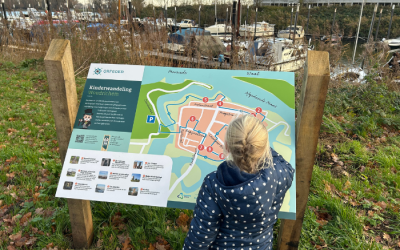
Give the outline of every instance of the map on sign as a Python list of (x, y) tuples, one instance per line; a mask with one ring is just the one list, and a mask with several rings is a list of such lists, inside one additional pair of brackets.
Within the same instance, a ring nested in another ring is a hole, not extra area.
[[(168, 207), (188, 208), (193, 210), (196, 200), (198, 191), (205, 176), (216, 169), (226, 159), (223, 150), (227, 127), (231, 120), (240, 115), (247, 114), (255, 116), (268, 128), (270, 145), (295, 167), (294, 126), (294, 74), (281, 72), (263, 72), (231, 71), (146, 67), (139, 95), (128, 152), (138, 154), (165, 155), (171, 157), (173, 162), (168, 195)], [(295, 184), (287, 193), (279, 217), (291, 219), (295, 214)]]
[[(194, 69), (107, 64), (91, 64), (72, 133), (56, 193), (57, 197), (175, 208), (193, 209), (203, 180), (207, 174), (217, 170), (218, 166), (225, 160), (224, 145), (226, 130), (231, 120), (243, 114), (253, 115), (265, 125), (269, 132), (269, 144), (295, 168), (295, 146), (294, 73), (282, 72)], [(278, 218), (296, 219), (296, 188), (294, 182), (286, 194)]]

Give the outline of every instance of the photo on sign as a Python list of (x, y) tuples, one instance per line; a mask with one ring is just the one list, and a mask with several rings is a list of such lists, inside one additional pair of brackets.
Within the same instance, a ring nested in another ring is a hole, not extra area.
[(138, 194), (138, 187), (129, 187), (129, 190), (128, 195), (133, 196), (137, 196)]
[(101, 151), (107, 151), (108, 149), (109, 142), (110, 138), (110, 135), (104, 135), (103, 141), (102, 144)]
[(104, 193), (105, 191), (105, 184), (97, 184), (96, 187), (95, 192), (100, 193)]
[(69, 168), (67, 171), (67, 172), (66, 176), (71, 177), (75, 177), (76, 173), (76, 169), (72, 168)]
[(65, 181), (64, 184), (63, 189), (66, 190), (71, 190), (73, 185), (73, 182), (67, 181)]
[(133, 168), (136, 169), (142, 169), (143, 167), (143, 161), (134, 161), (134, 163)]
[(131, 182), (140, 182), (141, 174), (137, 174), (133, 173), (132, 175)]
[(98, 178), (101, 179), (107, 179), (108, 173), (108, 171), (99, 171), (99, 175)]
[(110, 166), (111, 162), (111, 158), (102, 158), (101, 165), (102, 166), (106, 166), (106, 167)]
[(70, 164), (78, 164), (79, 162), (79, 160), (80, 156), (71, 156), (70, 160)]

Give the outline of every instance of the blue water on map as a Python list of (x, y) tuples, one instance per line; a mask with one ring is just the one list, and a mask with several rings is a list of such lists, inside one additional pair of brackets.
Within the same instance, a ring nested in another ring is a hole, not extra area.
[[(160, 81), (165, 78), (165, 82), (172, 84), (181, 83), (187, 80), (191, 80), (212, 85), (213, 89), (210, 90), (201, 86), (193, 85), (182, 91), (177, 93), (172, 93), (159, 97), (156, 105), (158, 110), (161, 121), (165, 124), (174, 123), (167, 114), (164, 106), (165, 102), (176, 101), (189, 94), (193, 94), (204, 97), (214, 98), (219, 91), (228, 98), (227, 101), (241, 104), (254, 109), (259, 106), (264, 110), (269, 110), (279, 114), (290, 126), (291, 145), (286, 145), (293, 151), (290, 160), (291, 165), (295, 168), (295, 140), (294, 136), (295, 132), (295, 110), (289, 107), (275, 96), (265, 91), (254, 85), (232, 78), (233, 76), (244, 77), (251, 77), (246, 71), (216, 70), (186, 69), (177, 68), (151, 67), (146, 66), (145, 72), (146, 76), (141, 84), (148, 84)], [(181, 181), (182, 191), (189, 194), (199, 188), (202, 181), (207, 174), (215, 170), (219, 162), (214, 165), (208, 163), (198, 157), (196, 164), (202, 171), (200, 180), (189, 187), (185, 186)], [(270, 72), (260, 71), (256, 78), (282, 79), (294, 86), (294, 73), (284, 72)], [(173, 135), (165, 139), (155, 139), (152, 143), (148, 153), (163, 155), (167, 144), (173, 143)], [(183, 165), (191, 162), (192, 157), (183, 157), (173, 158), (173, 172), (180, 178)], [(269, 140), (272, 148), (277, 136), (285, 129), (285, 125), (279, 125), (269, 132)], [(268, 101), (277, 107), (271, 106), (265, 103), (246, 96), (246, 91)], [(291, 211), (295, 212), (295, 199), (290, 200)], [(291, 188), (290, 193), (291, 197), (296, 197), (295, 189)], [(170, 70), (176, 72), (186, 72), (186, 74), (181, 74), (169, 73)]]
[(165, 150), (167, 145), (173, 143), (173, 136), (169, 136), (166, 138), (158, 139), (154, 139), (150, 146), (150, 148), (148, 154), (164, 155)]

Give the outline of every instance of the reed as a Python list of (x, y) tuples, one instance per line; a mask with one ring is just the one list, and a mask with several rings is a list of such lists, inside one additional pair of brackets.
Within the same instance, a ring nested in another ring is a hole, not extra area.
[[(1, 50), (0, 59), (17, 63), (24, 60), (44, 58), (51, 40), (57, 38), (70, 40), (75, 71), (76, 76), (86, 76), (91, 63), (125, 64), (174, 67), (255, 70), (273, 70), (273, 60), (270, 46), (266, 42), (260, 50), (265, 56), (262, 62), (263, 66), (259, 67), (260, 61), (256, 62), (255, 57), (247, 53), (254, 49), (252, 42), (245, 52), (238, 53), (240, 47), (235, 47), (233, 53), (230, 44), (225, 52), (231, 56), (231, 60), (221, 66), (216, 59), (221, 51), (216, 50), (209, 46), (206, 39), (219, 39), (213, 37), (201, 35), (194, 38), (189, 38), (189, 44), (182, 55), (174, 54), (167, 50), (168, 32), (165, 27), (156, 27), (151, 23), (135, 23), (131, 26), (117, 26), (113, 24), (113, 20), (109, 19), (100, 24), (67, 22), (54, 25), (53, 29), (48, 25), (34, 25), (29, 30), (21, 28), (23, 24), (14, 22), (8, 25), (3, 24), (0, 30), (0, 40)], [(387, 55), (388, 48), (381, 44), (377, 47), (374, 43), (367, 44), (362, 57), (364, 61), (364, 71), (368, 74), (374, 74), (377, 81), (384, 79), (388, 83), (393, 82), (394, 89), (398, 89), (396, 81), (400, 76), (399, 66), (395, 65), (392, 70), (388, 70), (386, 63), (389, 59)], [(330, 52), (331, 69), (333, 74), (337, 71), (345, 71), (351, 66), (343, 64), (346, 52), (355, 49), (344, 45), (340, 42), (333, 46), (332, 42), (323, 42), (318, 39), (321, 35), (326, 34), (326, 30), (314, 29), (312, 36), (316, 49)], [(331, 79), (331, 86), (339, 85), (344, 81), (355, 80), (351, 75)], [(337, 26), (333, 28), (336, 35), (343, 34), (344, 30)], [(296, 53), (296, 60), (304, 60), (304, 53)], [(243, 37), (242, 41), (252, 41), (253, 37)], [(296, 74), (302, 79), (302, 69)], [(307, 45), (300, 41), (303, 45), (303, 49), (307, 49)], [(348, 57), (346, 61), (352, 61)]]

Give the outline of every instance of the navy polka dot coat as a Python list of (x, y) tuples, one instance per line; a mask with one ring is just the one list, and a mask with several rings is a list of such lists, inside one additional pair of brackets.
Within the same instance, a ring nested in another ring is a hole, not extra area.
[(275, 151), (271, 148), (273, 156), (273, 167), (268, 167), (255, 174), (249, 174), (239, 170), (236, 166), (230, 166), (225, 162), (220, 165), (217, 171), (213, 172), (206, 176), (200, 189), (189, 231), (184, 243), (183, 250), (217, 249), (222, 250), (261, 250), (272, 249), (273, 226), (276, 222), (278, 213), (282, 205), (285, 194), (292, 184), (294, 173), (294, 169)]

